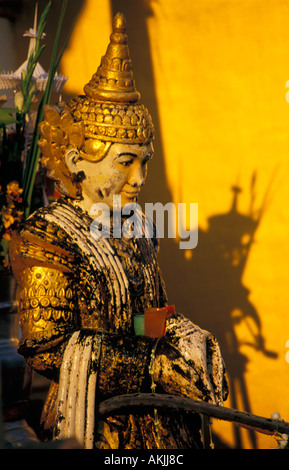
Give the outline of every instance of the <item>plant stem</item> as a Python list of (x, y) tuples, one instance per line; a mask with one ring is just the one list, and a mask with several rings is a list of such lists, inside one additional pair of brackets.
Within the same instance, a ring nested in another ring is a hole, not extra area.
[(41, 101), (38, 110), (33, 137), (28, 159), (28, 164), (25, 170), (23, 188), (24, 214), (25, 219), (29, 216), (30, 212), (34, 183), (40, 154), (40, 151), (37, 144), (39, 137), (38, 124), (43, 120), (43, 106), (49, 103), (53, 82), (60, 60), (67, 45), (70, 34), (66, 41), (58, 59), (57, 58), (57, 53), (59, 45), (61, 32), (66, 9), (67, 7), (67, 0), (63, 0), (62, 6), (57, 27), (53, 48), (46, 87)]

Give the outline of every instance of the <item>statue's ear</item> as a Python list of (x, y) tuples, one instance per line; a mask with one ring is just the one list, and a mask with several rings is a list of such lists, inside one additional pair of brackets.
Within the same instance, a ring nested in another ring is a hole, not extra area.
[(65, 162), (68, 169), (71, 174), (76, 174), (77, 172), (77, 162), (79, 158), (79, 153), (77, 149), (71, 149), (67, 151), (65, 155)]

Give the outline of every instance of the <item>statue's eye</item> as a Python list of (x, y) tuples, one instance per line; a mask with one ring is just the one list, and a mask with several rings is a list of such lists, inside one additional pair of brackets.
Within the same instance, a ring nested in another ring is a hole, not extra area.
[(128, 159), (130, 160), (119, 161), (119, 165), (120, 164), (125, 167), (127, 167), (131, 165), (133, 161), (133, 159)]

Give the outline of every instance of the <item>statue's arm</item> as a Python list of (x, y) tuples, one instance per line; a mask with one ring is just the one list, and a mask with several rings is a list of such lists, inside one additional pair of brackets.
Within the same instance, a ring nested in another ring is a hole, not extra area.
[[(19, 346), (19, 351), (30, 365), (39, 373), (53, 380), (57, 380), (62, 362), (65, 349), (69, 340), (73, 333), (81, 328), (80, 323), (76, 288), (72, 276), (52, 267), (34, 266), (25, 268), (21, 277), (19, 296), (19, 319), (22, 335)], [(137, 392), (144, 389), (149, 390), (149, 378), (148, 369), (154, 340), (150, 338), (125, 336), (103, 332), (102, 336), (101, 355), (99, 369), (99, 390), (105, 397), (121, 393)], [(94, 335), (96, 330), (87, 330), (87, 334)]]
[(56, 379), (62, 361), (63, 353), (69, 338), (76, 328), (77, 322), (75, 305), (74, 300), (74, 293), (69, 275), (51, 267), (35, 266), (25, 268), (22, 274), (18, 298), (19, 304), (19, 322), (22, 334), (19, 345), (19, 353), (23, 355), (31, 366), (38, 372), (52, 379)]
[(176, 313), (168, 317), (166, 324), (166, 332), (164, 336), (158, 339), (145, 337), (124, 337), (108, 335), (104, 337), (100, 371), (100, 387), (105, 395), (114, 395), (126, 393), (133, 393), (141, 391), (148, 392), (152, 390), (151, 386), (156, 385), (155, 391), (165, 393), (202, 400), (221, 405), (227, 397), (228, 389), (225, 367), (218, 342), (213, 335), (194, 324), (181, 314)]

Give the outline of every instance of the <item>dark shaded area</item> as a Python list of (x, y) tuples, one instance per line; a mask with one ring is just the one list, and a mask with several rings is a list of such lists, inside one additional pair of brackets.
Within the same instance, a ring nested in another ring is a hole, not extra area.
[(171, 201), (172, 197), (167, 185), (165, 178), (165, 167), (163, 147), (156, 93), (155, 88), (150, 42), (146, 24), (147, 18), (153, 14), (150, 6), (150, 2), (145, 0), (111, 0), (112, 21), (116, 12), (121, 12), (125, 14), (127, 23), (127, 30), (130, 53), (132, 61), (135, 81), (137, 90), (141, 93), (141, 102), (148, 108), (153, 120), (156, 138), (154, 144), (155, 156), (150, 164), (147, 182), (142, 191), (140, 203), (142, 206), (144, 202), (154, 202), (158, 201), (164, 203)]
[(0, 0), (0, 17), (2, 18), (6, 18), (13, 22), (17, 20), (22, 10), (23, 4), (23, 0)]

